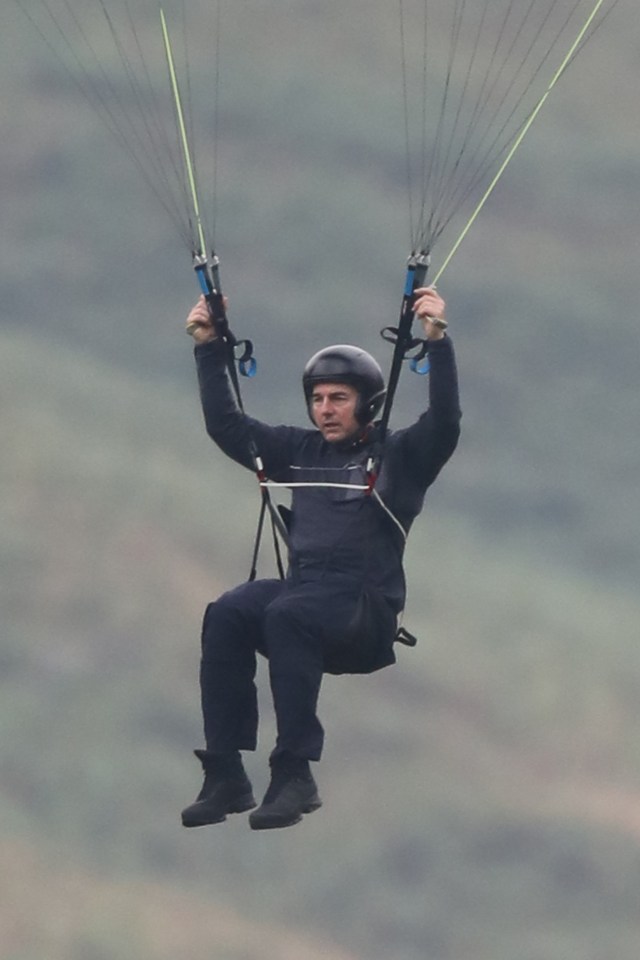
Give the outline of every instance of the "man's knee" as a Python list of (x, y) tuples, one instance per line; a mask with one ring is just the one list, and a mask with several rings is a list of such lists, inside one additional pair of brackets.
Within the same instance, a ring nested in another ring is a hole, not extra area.
[(287, 634), (301, 630), (308, 626), (309, 618), (299, 597), (286, 592), (276, 598), (266, 607), (264, 615), (264, 624), (266, 636), (277, 635), (283, 632)]
[(239, 603), (233, 596), (233, 592), (228, 592), (208, 604), (204, 614), (203, 625), (203, 637), (215, 634), (223, 627), (232, 627), (239, 621), (241, 610)]
[(225, 659), (235, 653), (242, 644), (242, 639), (247, 636), (247, 632), (243, 625), (242, 609), (231, 593), (227, 593), (209, 604), (206, 609), (203, 621), (201, 638), (203, 659)]
[(304, 603), (297, 596), (284, 594), (271, 603), (265, 611), (263, 626), (266, 649), (271, 661), (285, 659), (292, 665), (298, 661), (306, 662), (310, 659), (322, 661), (322, 627), (317, 615), (312, 616)]
[(203, 657), (233, 655), (240, 649), (262, 649), (262, 625), (265, 607), (280, 589), (280, 581), (256, 581), (243, 584), (223, 594), (207, 606), (204, 617), (202, 629), (202, 650)]

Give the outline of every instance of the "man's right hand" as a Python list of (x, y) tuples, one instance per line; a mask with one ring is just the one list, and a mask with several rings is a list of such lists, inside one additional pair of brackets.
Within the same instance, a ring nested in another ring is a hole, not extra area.
[(194, 340), (198, 344), (202, 344), (213, 341), (217, 338), (214, 326), (211, 317), (208, 304), (205, 299), (204, 295), (202, 295), (187, 317), (186, 324), (186, 331)]

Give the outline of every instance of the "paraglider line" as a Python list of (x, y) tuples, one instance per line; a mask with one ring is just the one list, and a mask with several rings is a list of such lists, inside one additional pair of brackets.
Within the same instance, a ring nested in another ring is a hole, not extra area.
[(485, 205), (522, 142), (543, 107), (552, 91), (569, 65), (595, 19), (605, 0), (598, 0), (579, 33), (546, 89), (521, 130), (469, 220), (433, 279), (433, 284), (437, 283), (469, 232)]
[(200, 250), (198, 251), (201, 256), (206, 256), (207, 250), (196, 183), (195, 171), (190, 149), (184, 112), (175, 67), (174, 57), (166, 19), (163, 8), (161, 6), (160, 13), (165, 50), (179, 133), (182, 147), (185, 170), (191, 194)]

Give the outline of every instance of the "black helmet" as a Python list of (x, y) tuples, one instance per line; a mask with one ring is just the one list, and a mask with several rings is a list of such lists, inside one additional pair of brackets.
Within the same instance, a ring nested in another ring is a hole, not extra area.
[(314, 354), (306, 364), (303, 375), (303, 386), (308, 409), (311, 417), (310, 402), (313, 388), (316, 384), (329, 382), (346, 383), (358, 390), (359, 400), (355, 413), (360, 424), (365, 425), (371, 422), (382, 407), (386, 393), (384, 379), (380, 366), (370, 354), (355, 346), (340, 344), (325, 348)]

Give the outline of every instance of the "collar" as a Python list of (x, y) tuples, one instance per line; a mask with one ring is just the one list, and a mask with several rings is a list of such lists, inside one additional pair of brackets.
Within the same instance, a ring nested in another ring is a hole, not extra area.
[(338, 443), (329, 445), (340, 452), (357, 451), (361, 450), (375, 443), (379, 434), (378, 426), (374, 424), (369, 424), (356, 435)]

